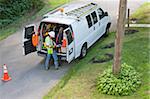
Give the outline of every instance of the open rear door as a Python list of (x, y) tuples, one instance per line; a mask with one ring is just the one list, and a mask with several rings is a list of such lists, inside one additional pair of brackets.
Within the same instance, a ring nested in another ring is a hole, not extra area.
[(69, 28), (68, 28), (64, 30), (65, 36), (67, 39), (67, 60), (69, 64), (74, 58), (75, 54), (74, 50), (75, 52), (74, 47), (74, 40), (71, 29)]
[(23, 30), (23, 54), (26, 55), (28, 54), (36, 51), (36, 47), (34, 45), (33, 47), (32, 40), (32, 35), (35, 34), (36, 31), (35, 26), (33, 23), (32, 25), (30, 25), (26, 26)]

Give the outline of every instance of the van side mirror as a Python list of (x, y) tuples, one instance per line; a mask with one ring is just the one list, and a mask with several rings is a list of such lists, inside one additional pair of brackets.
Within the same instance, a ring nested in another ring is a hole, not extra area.
[(106, 12), (105, 11), (104, 16), (108, 16), (108, 12)]

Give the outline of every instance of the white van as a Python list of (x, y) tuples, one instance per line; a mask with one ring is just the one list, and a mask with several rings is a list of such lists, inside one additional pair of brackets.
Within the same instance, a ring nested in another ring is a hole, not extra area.
[[(37, 51), (38, 55), (43, 56), (45, 56), (47, 52), (45, 48), (43, 47), (44, 37), (45, 39), (44, 35), (46, 28), (47, 25), (51, 26), (50, 27), (50, 31), (55, 31), (56, 36), (60, 27), (63, 27), (63, 39), (66, 39), (66, 45), (65, 47), (61, 47), (62, 52), (57, 54), (62, 56), (62, 60), (66, 60), (69, 63), (74, 59), (80, 56), (81, 57), (85, 57), (87, 53), (87, 49), (93, 44), (103, 35), (107, 33), (109, 29), (111, 24), (110, 19), (107, 12), (104, 12), (101, 7), (94, 3), (89, 3), (91, 4), (73, 4), (65, 5), (63, 8), (63, 10), (59, 8), (53, 11), (48, 13), (49, 14), (44, 15), (42, 21), (41, 20), (37, 33), (36, 30), (35, 25), (29, 25), (24, 28), (23, 35), (23, 39), (24, 55)], [(32, 41), (32, 37), (35, 32), (38, 36), (38, 44), (37, 46), (33, 46)], [(55, 30), (54, 29), (55, 26)]]

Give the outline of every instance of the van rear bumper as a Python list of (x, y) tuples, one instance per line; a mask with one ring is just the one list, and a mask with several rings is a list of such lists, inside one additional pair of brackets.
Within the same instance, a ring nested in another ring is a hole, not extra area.
[[(47, 53), (48, 52), (42, 51), (37, 51), (38, 56), (46, 57)], [(66, 54), (61, 54), (57, 53), (58, 56), (61, 56), (61, 60), (66, 60)]]
[(37, 52), (38, 56), (46, 57), (47, 52), (46, 54), (46, 52), (38, 51)]

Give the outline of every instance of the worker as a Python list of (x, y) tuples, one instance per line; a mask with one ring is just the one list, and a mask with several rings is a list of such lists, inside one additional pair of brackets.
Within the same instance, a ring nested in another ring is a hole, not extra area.
[[(60, 28), (56, 37), (56, 43), (57, 49), (57, 53), (61, 53), (61, 49), (63, 37), (63, 27), (60, 27)], [(61, 55), (58, 55), (59, 65), (60, 67), (61, 63)]]
[(44, 45), (47, 49), (47, 54), (45, 62), (45, 69), (48, 70), (49, 68), (49, 61), (51, 58), (53, 56), (55, 68), (56, 70), (60, 69), (58, 67), (58, 59), (56, 51), (56, 44), (53, 40), (54, 36), (55, 38), (55, 33), (56, 32), (52, 31), (47, 33), (49, 34), (46, 36)]

